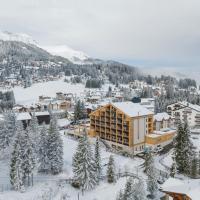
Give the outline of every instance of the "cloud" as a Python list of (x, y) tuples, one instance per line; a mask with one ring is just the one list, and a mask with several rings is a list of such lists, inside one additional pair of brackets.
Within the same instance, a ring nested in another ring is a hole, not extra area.
[(200, 61), (199, 57), (200, 47), (199, 43), (200, 39), (200, 14), (199, 9), (200, 5), (200, 1), (196, 0), (169, 0), (165, 1), (157, 0), (71, 0), (6, 0), (8, 1), (0, 0), (1, 5), (0, 10), (0, 29), (16, 32), (25, 32), (33, 36), (42, 45), (51, 45), (66, 44), (76, 49), (79, 49), (94, 57), (127, 60), (145, 60), (144, 64), (148, 65), (147, 60), (157, 63), (167, 62), (173, 65), (191, 64), (197, 66), (199, 65)]

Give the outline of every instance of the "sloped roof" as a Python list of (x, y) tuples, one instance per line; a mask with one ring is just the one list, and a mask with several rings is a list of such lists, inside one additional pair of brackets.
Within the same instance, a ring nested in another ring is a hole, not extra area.
[(31, 115), (27, 112), (22, 112), (24, 113), (16, 113), (16, 119), (20, 121), (23, 120), (30, 120), (31, 119)]
[(162, 186), (161, 188), (163, 191), (176, 193), (183, 194), (187, 195), (189, 197), (193, 200), (199, 200), (200, 194), (200, 181), (199, 179), (195, 179), (181, 180), (174, 178), (169, 178)]
[(153, 115), (153, 112), (152, 112), (143, 106), (138, 103), (126, 102), (118, 102), (114, 103), (111, 103), (112, 105), (120, 110), (126, 114), (130, 117), (144, 116), (149, 115)]
[(158, 121), (167, 120), (171, 117), (165, 112), (161, 113), (157, 113), (155, 116), (154, 114), (154, 120)]

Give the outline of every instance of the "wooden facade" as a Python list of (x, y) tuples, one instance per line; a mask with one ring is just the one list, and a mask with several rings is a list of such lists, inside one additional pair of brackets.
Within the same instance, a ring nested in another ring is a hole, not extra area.
[(145, 136), (141, 143), (136, 144), (134, 141), (134, 120), (136, 120), (139, 118), (144, 118), (145, 116), (145, 126), (147, 126), (147, 134), (153, 132), (153, 115), (143, 116), (131, 117), (129, 116), (121, 110), (120, 110), (112, 104), (111, 103), (107, 105), (98, 109), (90, 114), (90, 128), (89, 135), (92, 136), (98, 136), (102, 139), (109, 141), (114, 144), (116, 144), (120, 146), (130, 147), (139, 146), (137, 145), (144, 147), (145, 141)]
[(169, 200), (169, 197), (172, 197), (173, 199), (174, 200), (193, 200), (185, 194), (172, 192), (164, 191), (162, 192), (166, 193), (166, 195), (164, 199), (165, 200)]

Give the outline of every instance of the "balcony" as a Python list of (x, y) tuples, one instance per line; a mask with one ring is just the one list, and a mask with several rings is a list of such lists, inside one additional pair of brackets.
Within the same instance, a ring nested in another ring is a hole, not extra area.
[(122, 124), (122, 120), (119, 120), (118, 118), (117, 122), (118, 124)]
[(127, 138), (130, 136), (126, 133), (124, 133), (124, 137)]
[(113, 135), (116, 135), (116, 132), (114, 131), (109, 132)]
[(117, 134), (118, 136), (122, 136), (122, 132), (119, 132), (118, 130)]

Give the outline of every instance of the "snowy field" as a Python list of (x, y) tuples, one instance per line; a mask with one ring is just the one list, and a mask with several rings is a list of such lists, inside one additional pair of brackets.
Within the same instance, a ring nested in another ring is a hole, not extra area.
[[(25, 193), (22, 193), (14, 191), (7, 191), (1, 192), (0, 188), (0, 200), (36, 200), (36, 199), (40, 200), (44, 194), (48, 193), (51, 195), (52, 199), (59, 200), (63, 194), (67, 194), (68, 198), (66, 199), (78, 199), (78, 195), (80, 195), (80, 200), (115, 200), (119, 190), (125, 186), (126, 178), (121, 178), (114, 184), (110, 184), (102, 181), (98, 187), (91, 191), (86, 192), (83, 197), (79, 190), (72, 188), (70, 184), (65, 184), (60, 187), (56, 184), (57, 180), (65, 178), (69, 178), (72, 177), (72, 157), (76, 149), (77, 145), (77, 141), (63, 135), (64, 149), (64, 164), (63, 173), (56, 176), (43, 176), (36, 174), (34, 176), (35, 181), (34, 182), (34, 187), (27, 189)], [(143, 160), (139, 158), (133, 158), (135, 159), (124, 157), (113, 153), (114, 157), (116, 166), (116, 171), (124, 172), (125, 171), (137, 174), (142, 177), (146, 178), (141, 169), (140, 166), (143, 162)], [(9, 164), (8, 160), (0, 160), (0, 177), (5, 177), (0, 180), (0, 187), (3, 183), (5, 185), (9, 185)], [(111, 154), (110, 152), (106, 152), (106, 151), (103, 147), (101, 148), (102, 164), (105, 165), (108, 161), (108, 159)], [(104, 174), (106, 170), (106, 166), (104, 166)], [(95, 142), (91, 139), (91, 143)]]
[[(75, 96), (80, 97), (82, 96), (83, 97), (86, 91), (91, 90), (97, 90), (95, 89), (91, 89), (85, 88), (85, 85), (83, 84), (73, 84), (65, 82), (64, 81), (63, 77), (62, 79), (56, 81), (52, 81), (40, 83), (33, 84), (32, 86), (27, 88), (17, 87), (13, 88), (14, 93), (16, 102), (17, 104), (30, 105), (39, 101), (39, 96), (44, 95), (44, 96), (55, 97), (57, 92), (73, 93)], [(111, 85), (107, 84), (104, 84), (102, 89), (107, 91), (109, 86)]]

